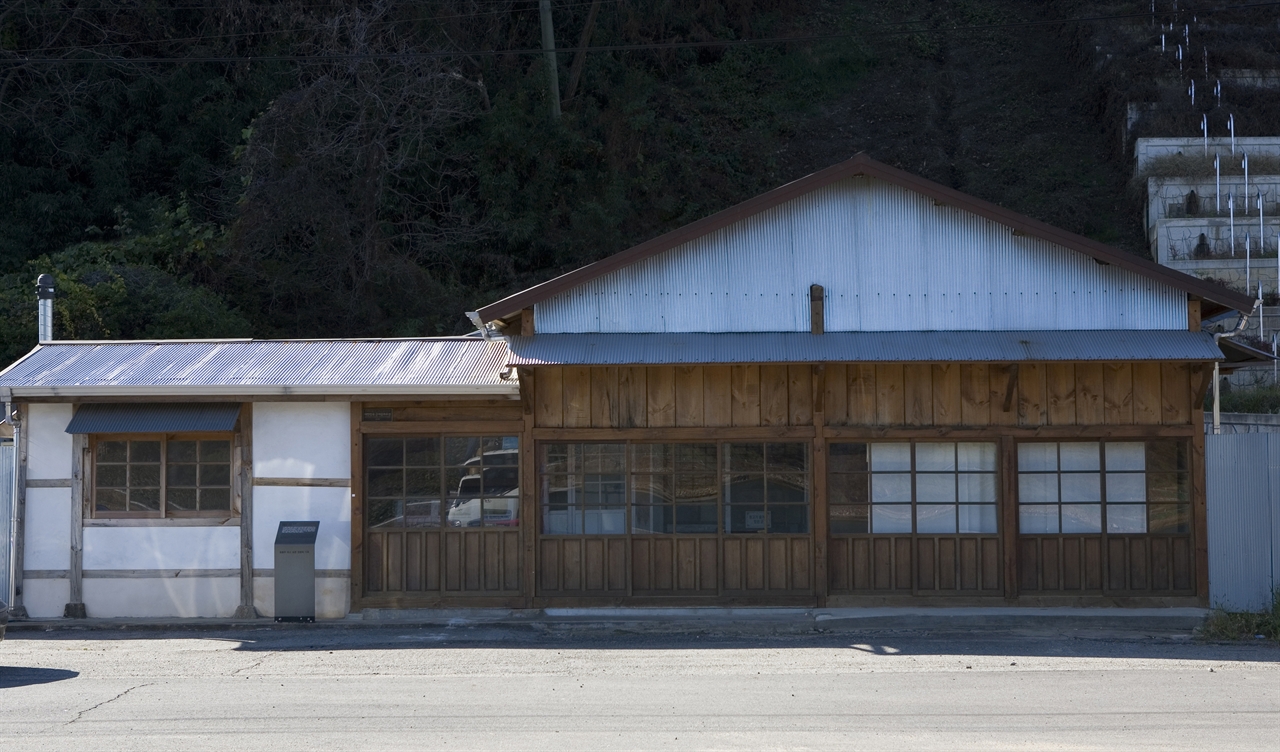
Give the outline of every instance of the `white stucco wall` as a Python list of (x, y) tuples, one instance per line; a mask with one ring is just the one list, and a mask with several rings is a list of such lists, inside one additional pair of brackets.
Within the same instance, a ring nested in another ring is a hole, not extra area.
[(253, 404), (253, 463), (255, 476), (275, 478), (350, 478), (350, 404), (342, 402), (311, 402), (299, 403), (266, 402)]
[(116, 578), (106, 579), (86, 578), (83, 583), (84, 600), (87, 616), (94, 618), (131, 617), (232, 617), (239, 603), (239, 577), (169, 577), (165, 578)]
[(72, 472), (72, 436), (64, 432), (73, 415), (73, 406), (69, 404), (30, 404), (28, 408), (26, 424), (23, 428), (28, 432), (27, 437), (28, 446), (27, 479), (70, 479)]
[[(318, 619), (342, 619), (350, 612), (350, 577), (316, 577), (316, 615)], [(274, 618), (274, 577), (254, 577), (254, 606), (261, 615), (270, 618)]]
[(23, 604), (31, 618), (59, 618), (64, 615), (65, 607), (70, 599), (70, 584), (68, 579), (26, 579), (23, 583)]
[(254, 514), (253, 549), (255, 569), (274, 569), (274, 542), (279, 523), (285, 520), (315, 520), (320, 522), (315, 553), (317, 570), (349, 570), (351, 558), (351, 513), (350, 490), (346, 488), (258, 486), (254, 490)]
[(26, 492), (23, 570), (67, 570), (70, 566), (71, 520), (71, 488), (28, 488)]
[(83, 566), (85, 570), (115, 569), (119, 570), (232, 569), (239, 569), (240, 531), (239, 526), (177, 527), (146, 526), (142, 527), (89, 527), (84, 530)]

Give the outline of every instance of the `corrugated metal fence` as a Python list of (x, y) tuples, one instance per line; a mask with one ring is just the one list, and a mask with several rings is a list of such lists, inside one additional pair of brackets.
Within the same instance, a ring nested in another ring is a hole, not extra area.
[(1271, 604), (1273, 592), (1280, 583), (1280, 433), (1239, 433), (1206, 436), (1206, 463), (1210, 597), (1211, 605), (1233, 611), (1261, 611)]
[(13, 496), (14, 492), (14, 447), (11, 441), (0, 442), (0, 600), (8, 604), (12, 603), (13, 586), (12, 577), (14, 514)]

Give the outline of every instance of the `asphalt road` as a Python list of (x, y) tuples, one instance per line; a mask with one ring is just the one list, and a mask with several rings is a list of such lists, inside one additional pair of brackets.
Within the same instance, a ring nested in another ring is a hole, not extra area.
[(1280, 749), (1280, 648), (1264, 645), (1208, 645), (1180, 639), (1021, 635), (876, 633), (777, 637), (542, 632), (515, 628), (319, 629), (152, 633), (84, 632), (12, 633), (0, 646), (0, 748), (110, 751), (116, 749), (502, 749), (596, 750), (603, 749)]

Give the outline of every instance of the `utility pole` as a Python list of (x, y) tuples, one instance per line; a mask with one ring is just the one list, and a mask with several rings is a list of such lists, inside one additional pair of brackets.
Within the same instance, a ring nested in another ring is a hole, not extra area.
[(551, 101), (551, 114), (553, 121), (558, 121), (561, 116), (561, 106), (556, 55), (555, 50), (554, 33), (550, 0), (540, 0), (540, 10), (542, 41), (549, 85), (549, 94)]

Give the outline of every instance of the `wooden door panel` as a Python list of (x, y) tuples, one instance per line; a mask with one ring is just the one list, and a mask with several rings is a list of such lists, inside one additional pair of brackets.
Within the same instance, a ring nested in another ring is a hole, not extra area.
[(828, 591), (834, 594), (870, 593), (940, 595), (982, 595), (997, 594), (1002, 591), (999, 540), (995, 537), (963, 536), (844, 536), (831, 538), (828, 547)]
[(512, 594), (521, 591), (520, 534), (518, 530), (443, 531), (435, 530), (387, 530), (366, 532), (364, 593), (371, 596), (386, 595), (406, 596), (439, 594), (476, 595)]
[(1191, 594), (1194, 589), (1191, 540), (1188, 536), (1111, 535), (1113, 536), (1019, 536), (1019, 588), (1023, 593), (1100, 594), (1147, 595), (1158, 594)]

